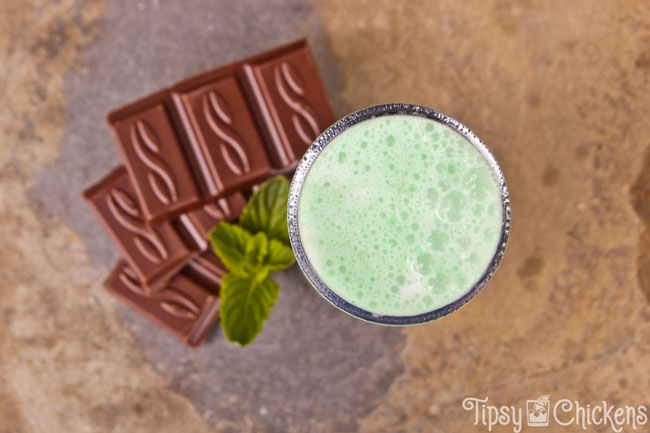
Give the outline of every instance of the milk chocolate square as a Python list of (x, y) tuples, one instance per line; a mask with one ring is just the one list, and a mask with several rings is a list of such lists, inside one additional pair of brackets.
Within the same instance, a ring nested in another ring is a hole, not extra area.
[(167, 219), (198, 203), (200, 196), (185, 158), (179, 137), (176, 132), (170, 115), (164, 103), (169, 93), (164, 91), (150, 96), (137, 102), (110, 113), (107, 118), (134, 187), (143, 212), (144, 218), (148, 221)]
[(295, 166), (317, 136), (336, 120), (331, 108), (314, 60), (305, 41), (301, 40), (297, 42), (262, 54), (243, 61), (243, 70), (249, 94), (255, 105), (254, 109), (264, 135), (274, 168), (283, 169), (289, 166)]
[(188, 80), (174, 87), (172, 91), (174, 104), (186, 135), (186, 152), (194, 171), (203, 196), (212, 198), (234, 190), (240, 190), (267, 177), (272, 170), (261, 138), (240, 84), (235, 74), (235, 65), (216, 70)]
[(170, 223), (164, 222), (148, 227), (126, 170), (124, 167), (119, 167), (84, 192), (85, 199), (142, 283), (146, 286), (155, 289), (162, 288), (167, 280), (191, 260), (195, 254), (182, 240)]
[(161, 291), (152, 292), (140, 283), (135, 272), (125, 260), (120, 260), (112, 272), (104, 283), (107, 290), (125, 303), (138, 311), (177, 337), (190, 346), (196, 348), (203, 342), (208, 332), (217, 320), (219, 311), (219, 299), (216, 292), (204, 286), (189, 276), (182, 272), (175, 276)]

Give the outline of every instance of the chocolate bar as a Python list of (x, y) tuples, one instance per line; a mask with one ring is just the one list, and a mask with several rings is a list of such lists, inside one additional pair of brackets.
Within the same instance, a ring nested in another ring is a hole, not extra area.
[(187, 245), (192, 245), (196, 250), (203, 251), (209, 247), (208, 236), (211, 229), (220, 221), (231, 221), (237, 219), (246, 204), (246, 200), (242, 193), (237, 192), (226, 197), (218, 199), (211, 203), (206, 204), (185, 213), (180, 216), (173, 224), (183, 236)]
[(199, 346), (218, 315), (218, 295), (222, 278), (227, 270), (211, 249), (208, 240), (209, 232), (217, 222), (235, 220), (244, 208), (249, 191), (276, 173), (291, 176), (299, 160), (316, 137), (335, 120), (314, 61), (304, 39), (187, 79), (107, 114), (107, 121), (125, 164), (85, 191), (84, 197), (124, 256), (104, 283), (109, 291), (193, 347)]
[(190, 78), (110, 113), (107, 118), (142, 206), (147, 222), (172, 219), (188, 209), (209, 202), (230, 192), (241, 191), (268, 178), (274, 173), (287, 173), (292, 170), (314, 139), (335, 120), (314, 61), (304, 39)]
[(125, 167), (119, 167), (84, 192), (84, 196), (107, 232), (119, 248), (123, 256), (144, 285), (151, 288), (160, 288), (196, 254), (187, 247), (170, 223), (165, 222), (149, 227), (145, 224), (144, 216), (137, 200)]
[[(194, 279), (191, 273), (187, 274), (185, 269), (175, 276), (161, 291), (152, 292), (140, 283), (135, 272), (125, 260), (120, 260), (104, 283), (106, 289), (121, 300), (179, 338), (191, 347), (196, 348), (203, 342), (209, 330), (218, 318), (219, 308), (218, 285), (212, 284), (207, 286), (201, 281)], [(221, 281), (221, 276), (213, 276), (213, 281)]]
[(134, 187), (146, 221), (154, 221), (163, 217), (168, 218), (197, 203), (200, 199), (193, 177), (185, 160), (178, 136), (172, 124), (172, 120), (165, 106), (168, 92), (162, 91), (141, 100), (109, 114), (107, 118)]
[(336, 120), (320, 78), (313, 58), (305, 41), (302, 40), (243, 61), (243, 70), (250, 97), (255, 103), (251, 104), (264, 133), (267, 146), (274, 168), (281, 170), (294, 166), (321, 132)]

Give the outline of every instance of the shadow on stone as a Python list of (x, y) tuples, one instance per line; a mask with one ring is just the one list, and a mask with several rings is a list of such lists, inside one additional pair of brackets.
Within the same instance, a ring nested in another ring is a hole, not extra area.
[(643, 224), (642, 230), (639, 237), (637, 264), (637, 274), (640, 285), (645, 295), (646, 299), (650, 302), (650, 147), (645, 151), (643, 167), (636, 181), (631, 188), (632, 203), (636, 212)]

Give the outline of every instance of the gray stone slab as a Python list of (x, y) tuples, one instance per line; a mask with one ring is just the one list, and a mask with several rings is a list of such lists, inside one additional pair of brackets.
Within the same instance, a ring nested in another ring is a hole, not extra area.
[[(204, 347), (197, 351), (189, 350), (125, 306), (119, 309), (121, 320), (136, 336), (146, 357), (169, 382), (172, 389), (188, 397), (206, 420), (225, 431), (255, 430), (264, 425), (264, 431), (355, 431), (357, 419), (369, 413), (401, 369), (398, 354), (403, 342), (399, 329), (370, 325), (347, 316), (328, 304), (309, 286), (296, 267), (275, 276), (283, 289), (263, 332), (252, 345), (243, 349), (227, 342), (218, 327), (210, 336)], [(122, 0), (113, 2), (108, 8), (97, 40), (88, 48), (81, 66), (66, 76), (66, 127), (59, 164), (39, 175), (30, 194), (42, 215), (53, 213), (66, 220), (86, 242), (92, 260), (98, 265), (111, 266), (117, 257), (117, 251), (80, 198), (81, 191), (121, 161), (104, 121), (107, 111), (190, 75), (304, 36), (310, 41), (322, 75), (333, 98), (341, 74), (328, 54), (317, 11), (312, 2), (236, 1), (165, 1), (137, 2)]]

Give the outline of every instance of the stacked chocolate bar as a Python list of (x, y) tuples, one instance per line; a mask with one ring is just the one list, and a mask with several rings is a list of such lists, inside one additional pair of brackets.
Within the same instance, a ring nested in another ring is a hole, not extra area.
[(123, 255), (104, 284), (110, 292), (193, 347), (200, 345), (218, 316), (220, 281), (226, 270), (209, 245), (208, 232), (219, 221), (235, 221), (245, 205), (250, 188), (276, 174), (290, 175), (310, 144), (335, 118), (306, 42), (301, 40), (191, 78), (109, 113), (107, 119), (124, 163), (84, 192), (84, 197)]

